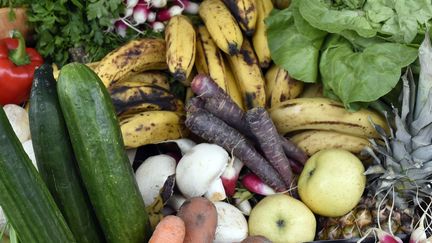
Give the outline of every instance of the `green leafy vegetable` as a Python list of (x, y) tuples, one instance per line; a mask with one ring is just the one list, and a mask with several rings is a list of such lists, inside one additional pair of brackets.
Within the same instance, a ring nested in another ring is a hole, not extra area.
[(401, 73), (401, 68), (406, 66), (415, 61), (417, 57), (417, 49), (402, 44), (394, 43), (388, 43), (372, 44), (360, 51), (355, 52), (353, 47), (349, 41), (338, 35), (334, 35), (328, 40), (327, 46), (321, 56), (320, 67), (324, 88), (337, 96), (347, 107), (352, 109), (351, 103), (360, 102), (369, 102), (374, 101), (391, 91), (396, 85), (399, 80)]
[(428, 24), (432, 23), (432, 0), (293, 0), (290, 8), (279, 11), (274, 11), (266, 21), (268, 28), (268, 39), (270, 49), (274, 62), (288, 71), (292, 77), (305, 82), (323, 82), (325, 96), (342, 101), (346, 107), (353, 110), (372, 102), (389, 93), (398, 83), (401, 73), (401, 69), (414, 62), (418, 54), (417, 49)]

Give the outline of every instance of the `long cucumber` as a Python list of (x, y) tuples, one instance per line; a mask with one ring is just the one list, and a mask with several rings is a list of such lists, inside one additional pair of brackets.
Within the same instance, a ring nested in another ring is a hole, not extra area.
[(77, 165), (57, 95), (56, 82), (52, 73), (52, 68), (49, 64), (44, 64), (35, 71), (30, 98), (29, 118), (32, 141), (38, 168), (40, 173), (76, 239), (81, 243), (93, 243), (104, 242), (104, 237), (81, 179), (78, 170)]
[(126, 154), (119, 125), (111, 99), (105, 87), (99, 77), (89, 68), (83, 64), (72, 63), (66, 65), (61, 69), (57, 87), (59, 99), (71, 140), (74, 152), (78, 162), (82, 179), (89, 194), (90, 199), (108, 242), (128, 243), (145, 242), (150, 238), (151, 230), (144, 203), (134, 177), (133, 171)]

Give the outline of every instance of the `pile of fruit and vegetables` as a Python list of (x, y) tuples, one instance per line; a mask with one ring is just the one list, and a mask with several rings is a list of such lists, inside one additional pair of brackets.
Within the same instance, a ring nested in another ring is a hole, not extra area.
[(0, 7), (7, 10), (0, 31), (11, 35), (0, 39), (0, 206), (0, 237), (3, 242), (39, 243), (80, 242), (158, 243), (207, 242), (228, 243), (307, 242), (334, 240), (342, 242), (390, 242), (431, 243), (432, 236), (432, 48), (429, 28), (432, 24), (432, 0), (198, 0), (0, 1)]

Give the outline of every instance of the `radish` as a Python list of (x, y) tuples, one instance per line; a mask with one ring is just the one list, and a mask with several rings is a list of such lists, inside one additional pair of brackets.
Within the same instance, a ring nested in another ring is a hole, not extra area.
[(161, 22), (167, 21), (172, 17), (178, 15), (179, 15), (183, 12), (183, 8), (177, 5), (174, 5), (169, 8), (165, 8), (160, 10), (157, 14), (157, 20)]
[(237, 198), (235, 200), (235, 205), (244, 215), (249, 216), (252, 209), (252, 207), (249, 201), (250, 200)]
[(165, 27), (165, 26), (162, 22), (156, 21), (152, 23), (151, 22), (151, 26), (154, 32), (160, 32), (164, 31)]
[(241, 182), (244, 187), (251, 192), (261, 195), (265, 196), (275, 194), (276, 192), (270, 187), (264, 183), (263, 182), (259, 177), (252, 173), (247, 173), (249, 174), (244, 175)]
[(114, 25), (115, 25), (115, 29), (117, 34), (122, 37), (125, 37), (126, 35), (126, 31), (128, 27), (124, 22), (123, 20), (117, 20)]
[(198, 14), (199, 6), (199, 4), (194, 2), (192, 2), (188, 0), (174, 0), (175, 4), (183, 8), (184, 8), (185, 13), (192, 14)]
[(133, 8), (125, 8), (124, 13), (124, 14), (123, 18), (127, 18), (131, 16), (132, 16), (133, 12)]
[(378, 242), (381, 243), (403, 243), (403, 241), (398, 237), (388, 233), (378, 228), (371, 228), (361, 239), (357, 241), (359, 243), (363, 241), (372, 233), (374, 233), (375, 236), (378, 237)]
[(232, 197), (235, 193), (236, 185), (239, 175), (240, 172), (243, 166), (243, 164), (240, 160), (235, 157), (232, 157), (229, 162), (227, 167), (223, 173), (221, 177), (223, 185), (225, 189), (227, 196)]
[(140, 24), (145, 23), (150, 12), (150, 10), (148, 6), (144, 3), (139, 2), (134, 8), (133, 11), (133, 18), (137, 25)]
[(151, 23), (155, 22), (156, 18), (156, 12), (152, 11), (148, 14), (147, 18), (147, 22)]
[(133, 8), (137, 5), (138, 1), (139, 0), (127, 0), (125, 1), (126, 3), (126, 8)]
[[(428, 238), (427, 239), (425, 224), (426, 217), (428, 217), (430, 219), (432, 216), (432, 215), (428, 214), (430, 207), (432, 203), (429, 203), (428, 207), (425, 210), (424, 208), (424, 212), (418, 223), (418, 225), (416, 229), (412, 232), (409, 241), (409, 243), (428, 243), (432, 242), (432, 236)], [(427, 226), (428, 230), (430, 230), (430, 225)]]
[(151, 7), (158, 8), (162, 8), (166, 6), (167, 4), (167, 0), (146, 0), (147, 4)]

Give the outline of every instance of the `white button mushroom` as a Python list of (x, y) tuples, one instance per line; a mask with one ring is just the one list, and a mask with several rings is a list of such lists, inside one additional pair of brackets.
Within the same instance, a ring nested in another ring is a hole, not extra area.
[(169, 142), (175, 142), (179, 148), (182, 154), (183, 155), (196, 145), (196, 143), (190, 139), (186, 138), (179, 138), (181, 139), (171, 140), (166, 141)]
[(149, 205), (152, 204), (159, 194), (165, 182), (169, 176), (175, 174), (176, 160), (170, 156), (161, 154), (161, 155), (152, 156), (146, 159), (139, 167), (136, 172), (135, 176), (139, 189), (144, 200), (145, 205)]
[(195, 197), (205, 195), (209, 200), (214, 201), (224, 200), (226, 197), (225, 191), (220, 177), (226, 167), (229, 160), (229, 155), (223, 148), (214, 144), (202, 143), (193, 147), (182, 157), (177, 166), (176, 173), (176, 182), (179, 189), (183, 195), (187, 198)]
[(217, 212), (217, 225), (215, 238), (214, 243), (239, 242), (240, 242), (248, 236), (248, 226), (247, 221), (241, 211), (234, 206), (228, 203), (224, 202), (214, 202)]

